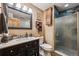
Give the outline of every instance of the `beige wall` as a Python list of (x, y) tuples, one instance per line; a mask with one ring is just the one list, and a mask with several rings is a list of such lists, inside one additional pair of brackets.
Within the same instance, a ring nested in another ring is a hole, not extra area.
[(1, 2), (0, 4), (0, 14), (1, 12)]
[[(44, 26), (44, 33), (46, 42), (54, 47), (54, 13), (53, 14), (52, 21), (53, 19), (52, 24), (53, 22), (52, 26), (48, 26), (46, 25), (45, 12), (44, 13), (44, 24), (43, 22)], [(52, 11), (54, 12), (54, 10)]]
[(1, 8), (1, 4), (0, 2), (0, 6)]
[[(37, 12), (41, 14), (41, 17), (43, 15), (43, 11), (42, 11), (31, 4), (30, 3), (26, 3), (22, 5), (26, 5), (28, 7), (32, 8), (33, 13), (32, 18), (32, 29), (10, 29), (8, 30), (10, 34), (18, 34), (16, 35), (25, 34), (27, 31), (27, 33), (31, 33), (35, 36), (39, 36), (39, 35), (35, 26), (36, 26), (35, 23), (35, 22), (37, 18)], [(42, 17), (41, 19), (43, 19)]]

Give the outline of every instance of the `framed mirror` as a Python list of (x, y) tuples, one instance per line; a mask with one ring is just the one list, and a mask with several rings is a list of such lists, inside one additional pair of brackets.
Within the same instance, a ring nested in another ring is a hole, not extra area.
[[(8, 27), (9, 29), (32, 29), (32, 13), (27, 12), (30, 10), (27, 8), (24, 7), (24, 8), (21, 6), (21, 8), (20, 8), (20, 5), (19, 5), (19, 8), (17, 8), (17, 5), (14, 3), (13, 7), (12, 5), (8, 5), (8, 8), (7, 9), (8, 9)], [(22, 10), (21, 8), (23, 8)], [(28, 11), (26, 9), (28, 9)], [(24, 8), (25, 8), (25, 9)], [(24, 10), (23, 9), (24, 9)]]

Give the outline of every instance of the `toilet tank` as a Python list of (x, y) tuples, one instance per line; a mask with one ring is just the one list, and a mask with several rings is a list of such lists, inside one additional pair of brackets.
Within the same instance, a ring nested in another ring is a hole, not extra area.
[(40, 37), (39, 38), (39, 43), (40, 45), (43, 44), (44, 40), (44, 37), (42, 36)]

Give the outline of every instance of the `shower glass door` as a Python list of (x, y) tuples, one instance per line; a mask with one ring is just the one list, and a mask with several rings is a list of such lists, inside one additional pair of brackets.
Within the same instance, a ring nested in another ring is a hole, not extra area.
[(77, 55), (77, 15), (75, 14), (71, 14), (73, 15), (64, 16), (59, 18), (55, 18), (55, 28), (56, 26), (55, 30), (56, 34), (55, 36), (56, 40), (56, 44), (55, 49), (67, 55), (73, 56)]

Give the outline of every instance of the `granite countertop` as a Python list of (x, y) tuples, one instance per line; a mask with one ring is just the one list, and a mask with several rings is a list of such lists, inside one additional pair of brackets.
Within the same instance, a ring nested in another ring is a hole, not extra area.
[(14, 39), (10, 41), (9, 41), (6, 43), (1, 43), (0, 45), (0, 49), (6, 48), (12, 46), (20, 44), (31, 41), (36, 40), (40, 39), (38, 38), (40, 37), (28, 37), (26, 38), (22, 38)]

